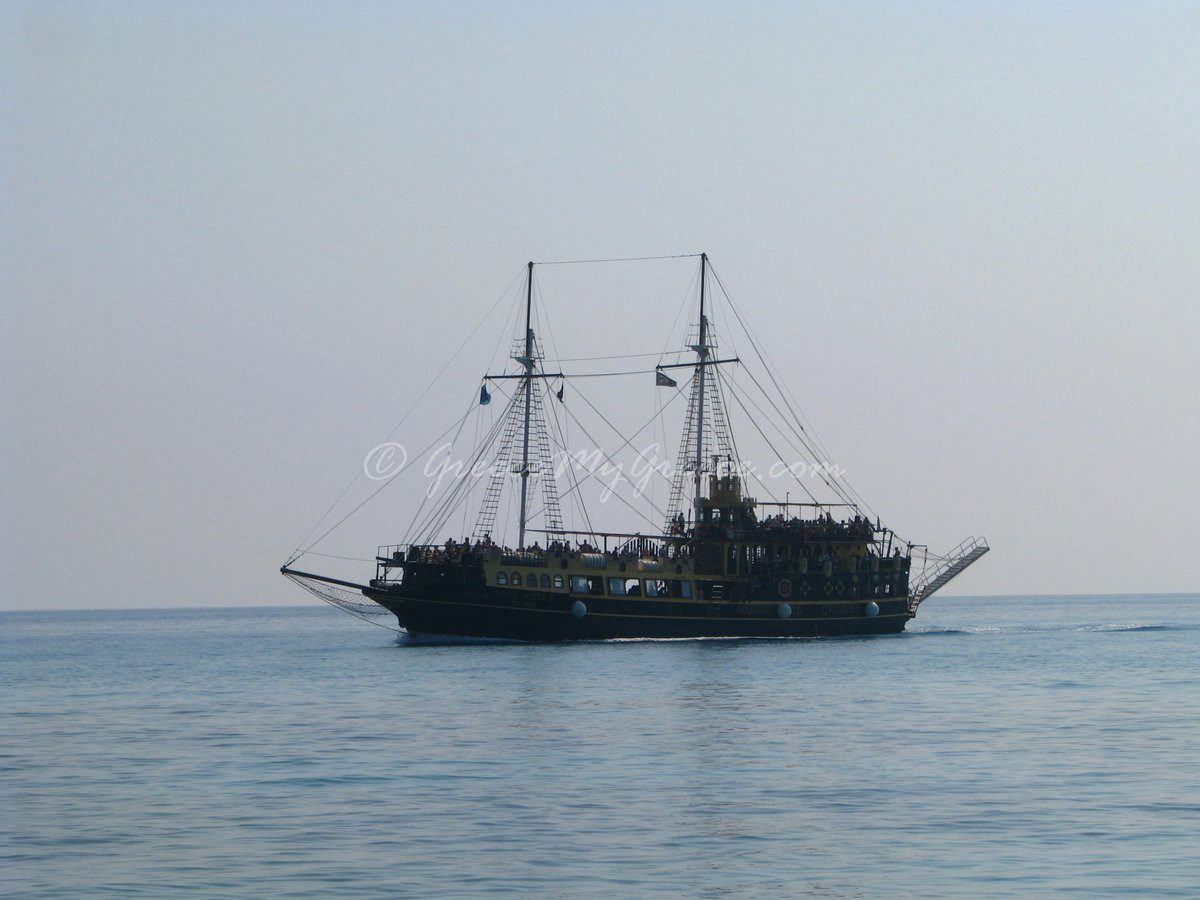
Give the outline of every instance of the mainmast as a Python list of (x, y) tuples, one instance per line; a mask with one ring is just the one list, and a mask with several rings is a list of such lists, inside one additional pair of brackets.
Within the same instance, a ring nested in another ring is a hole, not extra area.
[(533, 270), (534, 264), (531, 260), (528, 264), (525, 341), (524, 356), (518, 360), (525, 366), (525, 391), (522, 457), (520, 474), (521, 480), (519, 515), (519, 532), (518, 549), (524, 549), (525, 539), (527, 508), (527, 485), (529, 473), (529, 447), (532, 398), (533, 364), (533, 332), (531, 326), (531, 317)]
[(705, 297), (707, 258), (706, 253), (701, 253), (699, 339), (695, 349), (698, 359), (697, 363), (699, 384), (697, 405), (695, 458), (694, 463), (694, 496), (693, 527), (698, 534), (701, 514), (701, 490), (703, 459), (704, 409), (707, 345), (707, 324), (705, 312)]

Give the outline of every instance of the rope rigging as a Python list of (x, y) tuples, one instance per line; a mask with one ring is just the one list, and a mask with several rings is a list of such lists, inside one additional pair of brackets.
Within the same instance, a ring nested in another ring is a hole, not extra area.
[[(661, 414), (661, 410), (656, 411), (654, 415), (627, 439), (583, 394), (579, 392), (581, 398), (619, 437), (623, 438), (623, 443), (614, 451), (614, 455), (619, 453), (633, 442), (645, 429), (653, 424)], [(669, 405), (683, 393), (682, 388), (678, 388), (673, 396), (664, 406)], [(651, 467), (653, 471), (665, 480), (670, 481), (657, 467)], [(562, 496), (566, 497), (581, 485), (577, 482), (573, 488)], [(660, 511), (651, 497), (650, 501), (651, 505), (656, 511)], [(565, 445), (560, 445), (560, 449), (569, 454), (569, 450)], [(595, 473), (588, 473), (588, 477), (596, 478)], [(574, 471), (574, 467), (568, 467), (568, 471)], [(588, 530), (592, 530), (590, 524)], [(568, 414), (572, 415), (568, 409)]]
[[(457, 501), (464, 490), (469, 489), (470, 477), (458, 478), (448, 495), (438, 504), (433, 507), (423, 520), (418, 521), (423, 509), (432, 496), (428, 491), (417, 512), (409, 529), (406, 533), (404, 543), (430, 543), (432, 538), (457, 507)], [(464, 466), (464, 472), (471, 473), (507, 422), (518, 401), (519, 395), (514, 393), (503, 415), (498, 417), (475, 451), (469, 463)]]
[[(755, 417), (749, 415), (749, 412), (745, 408), (737, 390), (731, 386), (731, 395), (746, 415), (747, 418), (755, 428), (766, 444), (777, 457), (782, 458), (771, 442), (766, 436), (758, 425)], [(816, 498), (804, 483), (799, 480), (795, 473), (792, 473), (801, 488), (812, 502), (816, 502)], [(778, 499), (773, 493), (772, 499)]]
[(617, 360), (641, 358), (661, 358), (666, 355), (681, 355), (687, 352), (686, 350), (677, 350), (668, 352), (627, 354), (617, 355), (580, 357), (568, 358), (552, 357), (548, 360), (556, 363)]
[[(395, 476), (385, 480), (366, 498), (347, 513), (306, 548), (297, 550), (284, 565), (289, 566), (310, 551), (389, 486), (398, 480)], [(460, 420), (448, 428), (414, 458), (420, 458), (430, 450), (452, 430), (460, 426), (472, 414), (473, 404)]]
[[(389, 432), (382, 443), (389, 441), (403, 425), (420, 403), (491, 316), (499, 305), (521, 278), (522, 273), (518, 273), (508, 284), (467, 336), (434, 376), (429, 383)], [(362, 475), (361, 471), (358, 470), (325, 511), (317, 520), (307, 534), (299, 542), (285, 565), (289, 565), (304, 554), (302, 548)], [(309, 547), (324, 539), (331, 532), (327, 532)], [(351, 516), (361, 505), (353, 510)]]
[[(687, 390), (690, 400), (673, 476), (652, 462), (637, 506), (608, 484), (606, 491), (656, 530), (659, 526), (639, 505), (670, 521), (681, 511), (684, 492), (693, 490), (681, 473), (712, 471), (707, 449), (737, 465), (737, 472), (754, 480), (767, 497), (779, 499), (754, 466), (745, 466), (729, 420), (728, 397), (782, 464), (777, 445), (800, 456), (834, 497), (857, 510), (873, 511), (848, 481), (830, 474), (821, 462), (830, 458), (786, 383), (710, 263), (704, 262), (685, 292), (660, 352), (561, 357), (531, 263), (526, 291), (513, 291), (522, 275), (516, 275), (387, 435), (390, 441), (507, 297), (514, 297), (486, 371), (490, 370), (507, 337), (524, 369), (515, 375), (483, 376), (487, 391), (473, 391), (468, 410), (411, 460), (421, 459), (449, 436), (452, 448), (466, 435), (473, 447), (447, 492), (425, 491), (404, 533), (404, 542), (433, 543), (461, 508), (463, 534), (467, 533), (468, 515), (479, 502), (474, 537), (491, 536), (498, 523), (502, 503), (513, 504), (513, 491), (505, 488), (516, 474), (523, 477), (522, 495), (530, 477), (539, 479), (543, 504), (527, 517), (523, 498), (521, 523), (540, 517), (547, 533), (565, 534), (561, 505), (568, 501), (574, 522), (595, 533), (582, 488), (591, 481), (605, 483), (597, 472), (570, 464), (570, 424), (589, 441), (601, 460), (625, 476), (616, 458), (649, 428), (662, 429), (665, 444), (667, 411)], [(680, 385), (668, 378), (656, 382), (653, 414), (628, 437), (579, 386), (582, 379), (658, 375), (665, 359), (677, 359), (689, 350), (668, 350), (680, 319), (699, 283), (703, 292), (703, 265), (715, 282), (707, 331), (684, 328), (684, 338), (700, 356), (692, 376)], [(399, 478), (389, 477), (313, 541), (313, 537), (363, 474), (358, 471), (300, 543), (286, 565), (307, 554), (364, 563), (371, 560), (315, 551), (317, 546)], [(554, 364), (658, 359), (656, 367), (594, 372), (546, 372), (546, 356), (533, 326), (547, 337)], [(738, 349), (734, 334), (744, 335), (754, 355), (742, 365), (748, 386), (715, 363), (741, 360), (736, 351), (731, 360), (715, 359), (717, 324), (732, 350)], [(621, 442), (613, 452), (605, 450), (562, 396), (567, 387)], [(700, 258), (701, 254), (545, 261), (536, 266)], [(492, 475), (480, 495), (475, 492), (476, 467), (493, 453)], [(563, 453), (570, 484), (559, 494), (553, 462), (556, 453)], [(791, 465), (784, 467), (810, 501), (819, 503), (811, 478), (806, 483)], [(665, 511), (657, 504), (654, 488), (660, 478), (670, 487)], [(524, 385), (520, 390), (504, 391), (502, 377)], [(675, 388), (665, 402), (657, 392), (661, 385)], [(526, 449), (518, 447), (522, 423), (528, 434)], [(710, 364), (712, 378), (696, 378)], [(505, 402), (492, 405), (491, 389)], [(479, 413), (471, 430), (465, 428), (473, 413)], [(344, 608), (343, 599), (321, 598)], [(522, 308), (529, 324), (522, 330)]]
[[(802, 446), (809, 452), (807, 458), (803, 460), (807, 464), (810, 460), (813, 467), (813, 471), (818, 473), (822, 480), (826, 485), (841, 501), (854, 505), (846, 493), (833, 483), (829, 481), (821, 471), (820, 457), (813, 452), (812, 448), (802, 442)], [(805, 457), (805, 452), (801, 450), (791, 443), (791, 438), (776, 425), (776, 430), (786, 443), (788, 442), (789, 448), (802, 457)], [(763, 411), (761, 407), (746, 393), (745, 398), (760, 414), (765, 419), (774, 423), (773, 419)], [(772, 402), (768, 394), (766, 395), (761, 386), (751, 375), (751, 380), (764, 396), (768, 403)], [(782, 462), (783, 458), (772, 445), (771, 449)], [(812, 500), (816, 503), (816, 498), (809, 494)], [(778, 413), (778, 408), (773, 405), (771, 406)], [(752, 419), (757, 429), (757, 422)], [(739, 405), (742, 399), (738, 398)], [(794, 478), (796, 473), (792, 473)], [(767, 440), (765, 436), (763, 440)]]
[[(599, 447), (599, 443), (573, 413), (567, 408), (567, 413), (576, 424), (596, 447), (596, 451), (600, 453), (606, 462), (615, 466), (612, 458)], [(632, 511), (652, 526), (658, 528), (657, 524), (623, 497), (614, 491), (610, 494), (617, 498)], [(655, 511), (663, 515), (661, 510), (655, 507)], [(588, 477), (599, 477), (589, 472)]]
[[(573, 485), (560, 499), (570, 498), (573, 507), (589, 533), (594, 532), (590, 516), (579, 492), (580, 483), (572, 466), (568, 466), (567, 471)], [(556, 443), (564, 453), (569, 453), (568, 449), (570, 445), (569, 437), (566, 432), (566, 420), (560, 420), (557, 409), (554, 404), (550, 404), (554, 425), (557, 432)], [(559, 356), (558, 344), (554, 336), (553, 329), (547, 315), (545, 325), (549, 341), (556, 358)], [(541, 322), (541, 312), (544, 306), (539, 285), (538, 290), (539, 303), (538, 307), (539, 323)], [(558, 397), (562, 400), (561, 387)], [(560, 363), (564, 360), (558, 359)]]
[[(756, 355), (781, 398), (787, 407), (800, 431), (810, 436), (823, 457), (828, 460), (831, 456), (811, 427), (805, 428), (801, 416), (798, 411), (799, 406), (790, 390), (781, 386), (776, 376), (777, 367), (768, 361), (752, 329), (741, 313), (739, 308), (728, 292), (715, 269), (709, 266), (721, 292), (754, 350)], [(845, 481), (846, 490), (857, 501), (855, 505), (875, 516), (875, 512), (848, 481)]]
[(581, 259), (546, 261), (535, 261), (534, 265), (542, 266), (553, 265), (594, 264), (603, 263), (662, 260), (690, 258), (699, 258), (701, 253), (691, 253), (689, 254), (681, 254), (650, 256), (640, 256), (616, 258)]

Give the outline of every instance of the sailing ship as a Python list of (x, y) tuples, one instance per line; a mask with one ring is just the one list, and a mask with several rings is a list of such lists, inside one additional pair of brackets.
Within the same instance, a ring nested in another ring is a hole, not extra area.
[[(534, 325), (535, 265), (528, 262), (524, 275), (524, 331), (513, 342), (514, 371), (485, 375), (478, 389), (480, 409), (490, 405), (493, 392), (513, 388), (503, 410), (472, 452), (471, 461), (493, 458), (471, 534), (460, 540), (435, 533), (471, 495), (472, 479), (461, 480), (422, 522), (422, 533), (403, 543), (378, 547), (372, 577), (357, 581), (308, 571), (295, 565), (312, 547), (298, 548), (280, 572), (323, 600), (359, 616), (391, 614), (409, 635), (535, 641), (566, 641), (644, 638), (806, 638), (899, 633), (922, 602), (989, 551), (985, 539), (972, 537), (943, 555), (898, 537), (845, 481), (814, 467), (820, 478), (799, 482), (807, 500), (759, 500), (749, 495), (748, 477), (771, 488), (738, 460), (727, 400), (731, 396), (769, 447), (775, 448), (761, 424), (768, 419), (777, 438), (815, 459), (822, 449), (748, 327), (744, 330), (767, 377), (753, 380), (765, 403), (725, 373), (744, 361), (719, 354), (711, 315), (715, 281), (723, 298), (732, 304), (706, 254), (698, 254), (698, 309), (683, 361), (659, 362), (652, 370), (656, 391), (665, 388), (689, 399), (666, 504), (658, 527), (642, 532), (595, 530), (585, 510), (575, 529), (566, 528), (554, 465), (555, 449), (568, 453), (564, 431), (547, 406), (561, 405), (571, 373), (550, 370)], [(515, 543), (499, 540), (501, 497), (516, 494)], [(574, 500), (581, 494), (575, 471), (568, 469)], [(530, 510), (537, 486), (541, 488), (541, 510)], [(817, 481), (831, 496), (821, 499), (811, 488)], [(732, 321), (746, 324), (735, 306)]]

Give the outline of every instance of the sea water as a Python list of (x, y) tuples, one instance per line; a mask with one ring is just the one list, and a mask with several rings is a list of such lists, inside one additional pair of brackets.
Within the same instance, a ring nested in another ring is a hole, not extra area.
[(933, 598), (905, 635), (864, 639), (645, 641), (546, 646), (513, 644), (415, 645), (335, 610), (322, 607), (0, 614), (0, 890), (7, 896), (471, 895), (501, 893), (553, 896), (859, 896), (1200, 895), (1200, 596)]

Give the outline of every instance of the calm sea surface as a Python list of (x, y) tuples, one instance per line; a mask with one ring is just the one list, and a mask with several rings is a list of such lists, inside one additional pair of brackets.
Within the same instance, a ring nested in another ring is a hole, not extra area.
[(574, 645), (406, 646), (388, 632), (326, 608), (0, 614), (0, 892), (8, 896), (468, 895), (498, 892), (560, 896), (675, 894), (793, 896), (1200, 895), (1200, 596), (933, 599), (905, 636), (821, 641), (676, 641)]

